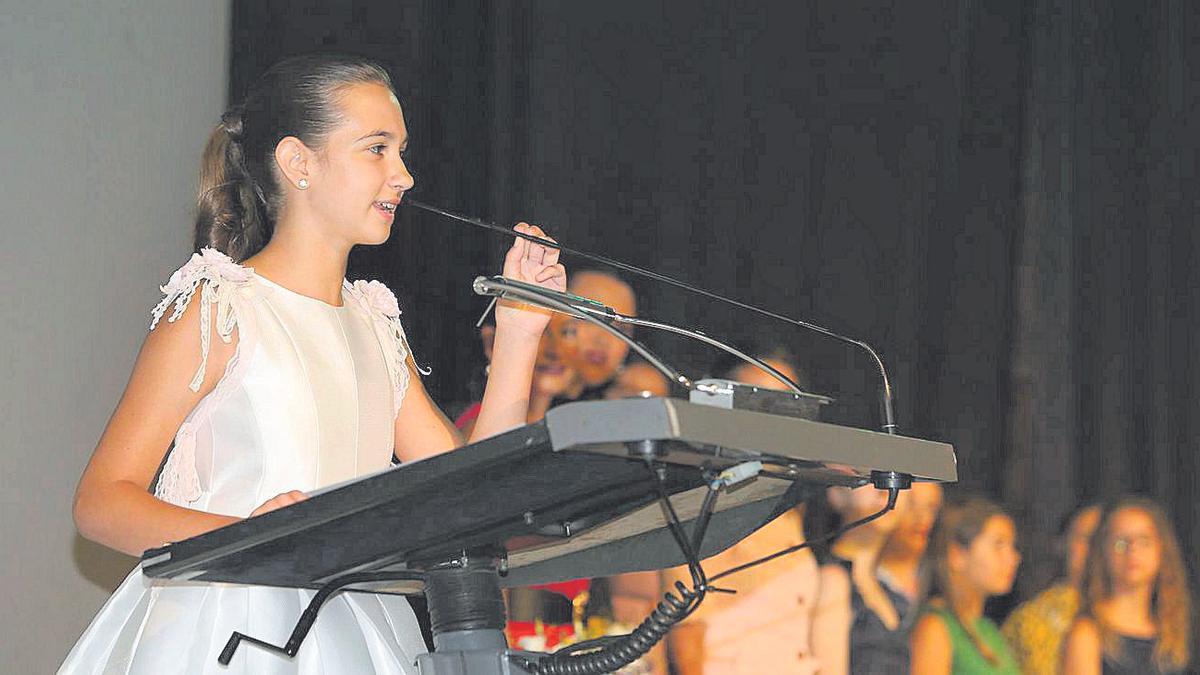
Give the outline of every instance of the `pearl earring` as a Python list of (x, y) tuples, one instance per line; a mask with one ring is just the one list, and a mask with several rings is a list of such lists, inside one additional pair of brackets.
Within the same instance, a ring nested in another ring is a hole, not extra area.
[(301, 178), (297, 184), (299, 189), (303, 190), (308, 188), (309, 184), (308, 180), (305, 178)]

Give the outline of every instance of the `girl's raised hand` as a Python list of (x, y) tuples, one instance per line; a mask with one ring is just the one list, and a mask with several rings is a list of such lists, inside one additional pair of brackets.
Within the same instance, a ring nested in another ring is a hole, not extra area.
[[(506, 255), (502, 276), (564, 293), (567, 284), (566, 270), (559, 262), (559, 251), (518, 237)], [(497, 328), (508, 326), (519, 329), (536, 339), (540, 338), (549, 320), (549, 312), (539, 308), (502, 300), (497, 306), (496, 315)], [(520, 222), (514, 229), (519, 232), (553, 241), (539, 227)]]

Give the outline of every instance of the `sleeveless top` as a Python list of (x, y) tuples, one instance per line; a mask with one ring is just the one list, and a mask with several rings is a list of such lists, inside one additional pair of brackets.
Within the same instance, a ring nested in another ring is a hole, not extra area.
[(945, 608), (931, 608), (926, 611), (939, 617), (949, 632), (952, 646), (952, 674), (957, 675), (1020, 675), (1021, 672), (1009, 647), (996, 624), (986, 617), (980, 617), (975, 624), (975, 630), (981, 642), (989, 648), (997, 659), (996, 663), (989, 662), (978, 649), (971, 637), (954, 614)]
[[(395, 417), (408, 386), (407, 344), (394, 295), (380, 282), (344, 282), (340, 307), (286, 290), (212, 249), (204, 249), (173, 274), (162, 290), (165, 296), (152, 313), (151, 330), (162, 320), (175, 321), (192, 302), (199, 302), (200, 364), (190, 385), (194, 392), (202, 387), (212, 340), (232, 341), (236, 329), (237, 347), (221, 378), (182, 422), (153, 489), (159, 499), (188, 508), (242, 518), (274, 495), (291, 490), (312, 491), (390, 467), (393, 454)], [(296, 658), (290, 660), (244, 643), (229, 668), (219, 668), (216, 657), (233, 630), (282, 645), (313, 592), (295, 589), (150, 580), (137, 569), (118, 588), (74, 647), (59, 673), (415, 673), (415, 656), (425, 650), (419, 629), (405, 597), (350, 592), (338, 594), (326, 605)]]
[(1157, 640), (1153, 638), (1137, 638), (1121, 635), (1117, 635), (1120, 645), (1120, 655), (1118, 659), (1105, 653), (1102, 662), (1102, 675), (1167, 675), (1179, 672), (1175, 670), (1167, 671), (1161, 670), (1154, 661), (1154, 651), (1157, 645)]
[(881, 581), (880, 586), (894, 607), (900, 620), (899, 626), (894, 630), (888, 628), (877, 614), (868, 606), (854, 583), (851, 562), (822, 549), (818, 553), (818, 560), (821, 565), (837, 565), (843, 568), (851, 579), (850, 609), (852, 618), (849, 643), (849, 673), (887, 673), (891, 675), (902, 675), (908, 673), (911, 667), (910, 636), (916, 614), (908, 598)]

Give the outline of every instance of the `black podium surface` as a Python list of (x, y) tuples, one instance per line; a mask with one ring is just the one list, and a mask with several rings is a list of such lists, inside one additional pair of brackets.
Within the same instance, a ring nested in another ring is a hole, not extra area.
[[(570, 403), (551, 410), (544, 420), (451, 452), (402, 466), (317, 493), (309, 500), (145, 553), (142, 568), (149, 577), (312, 588), (344, 573), (420, 569), (455, 558), (466, 550), (493, 549), (502, 561), (502, 585), (515, 586), (673, 566), (684, 562), (678, 548), (666, 531), (655, 482), (641, 453), (653, 444), (656, 463), (665, 470), (665, 486), (682, 520), (694, 518), (707, 487), (705, 473), (752, 461), (762, 462), (764, 473), (720, 496), (701, 554), (711, 555), (733, 544), (803, 498), (803, 485), (863, 485), (873, 469), (911, 474), (918, 480), (954, 481), (957, 477), (953, 447), (944, 444), (770, 414), (715, 408), (671, 398)], [(421, 585), (398, 583), (372, 591), (417, 592)]]

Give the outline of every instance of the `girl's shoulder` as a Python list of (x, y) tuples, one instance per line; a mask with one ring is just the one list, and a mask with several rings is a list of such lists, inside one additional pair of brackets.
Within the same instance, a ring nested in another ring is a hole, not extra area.
[(1069, 641), (1082, 646), (1098, 646), (1102, 641), (1102, 632), (1099, 624), (1093, 616), (1082, 613), (1077, 615), (1070, 625), (1064, 637), (1064, 641)]
[(159, 288), (164, 296), (152, 311), (150, 330), (154, 330), (169, 308), (173, 308), (167, 322), (174, 322), (185, 312), (197, 290), (201, 290), (210, 301), (216, 301), (220, 295), (230, 296), (236, 288), (249, 286), (253, 276), (253, 270), (237, 263), (223, 253), (213, 248), (205, 248), (193, 254), (185, 264), (173, 272), (167, 282)]
[(418, 366), (413, 357), (406, 333), (400, 319), (401, 311), (395, 294), (382, 282), (375, 280), (358, 280), (353, 282), (347, 281), (343, 285), (347, 295), (364, 311), (373, 319), (382, 339), (389, 347), (384, 351), (394, 388), (394, 412), (398, 412), (409, 385), (409, 362), (417, 372), (428, 376), (429, 371)]
[(916, 623), (917, 627), (924, 626), (924, 630), (937, 632), (953, 639), (966, 635), (966, 631), (955, 615), (941, 599), (935, 599), (921, 607)]
[[(201, 364), (189, 386), (192, 391), (199, 392), (205, 378), (211, 342), (211, 332), (215, 330), (222, 343), (231, 344), (238, 324), (238, 300), (241, 290), (250, 288), (254, 274), (252, 270), (237, 263), (216, 249), (206, 248), (193, 254), (187, 262), (173, 273), (165, 284), (160, 287), (163, 297), (151, 312), (150, 331), (154, 331), (165, 316), (167, 323), (174, 323), (184, 317), (196, 294), (201, 293), (197, 315), (200, 342)], [(212, 309), (215, 304), (215, 318)]]

